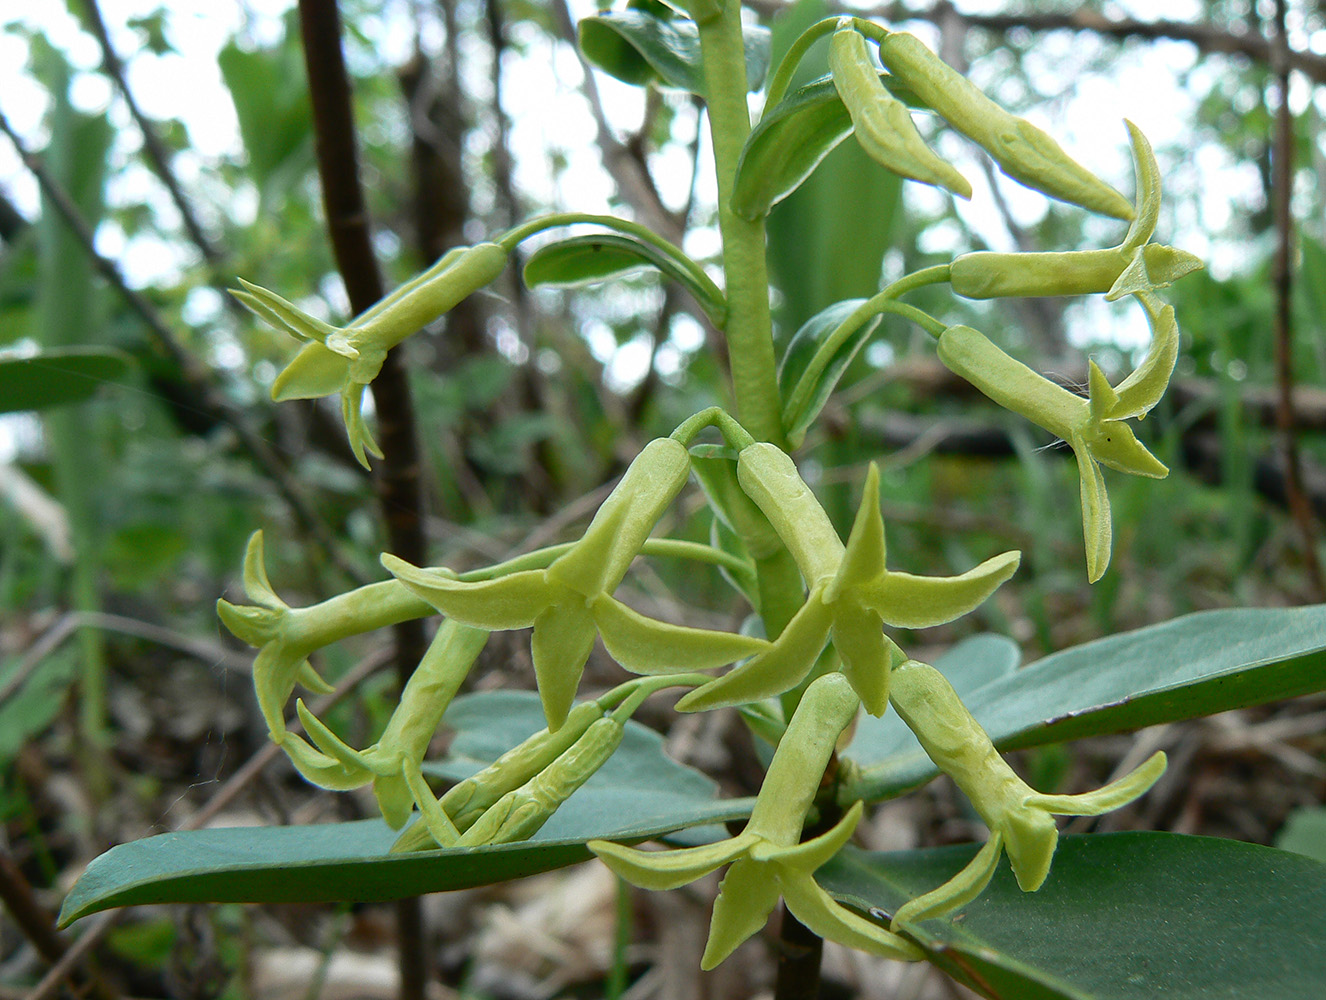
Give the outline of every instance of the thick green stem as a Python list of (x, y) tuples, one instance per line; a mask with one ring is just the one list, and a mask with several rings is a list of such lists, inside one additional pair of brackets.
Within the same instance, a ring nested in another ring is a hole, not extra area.
[(727, 339), (738, 418), (757, 439), (783, 445), (784, 439), (773, 346), (763, 220), (742, 220), (730, 207), (736, 169), (745, 140), (750, 131), (745, 55), (739, 2), (727, 0), (722, 12), (698, 25), (705, 73), (706, 100), (717, 174), (719, 215), (728, 306)]

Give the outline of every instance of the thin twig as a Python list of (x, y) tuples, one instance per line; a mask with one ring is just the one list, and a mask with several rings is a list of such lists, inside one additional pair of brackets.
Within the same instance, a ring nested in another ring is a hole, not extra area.
[(1275, 38), (1271, 54), (1278, 99), (1272, 160), (1273, 176), (1273, 211), (1277, 236), (1277, 244), (1273, 264), (1273, 282), (1276, 294), (1274, 329), (1275, 337), (1275, 367), (1278, 390), (1277, 420), (1285, 468), (1285, 484), (1288, 506), (1302, 539), (1304, 564), (1317, 600), (1326, 599), (1326, 580), (1316, 549), (1316, 533), (1312, 511), (1305, 494), (1293, 407), (1293, 259), (1294, 225), (1292, 209), (1294, 123), (1289, 103), (1290, 65), (1288, 39), (1285, 21), (1286, 0), (1277, 0), (1275, 10)]
[(154, 345), (174, 364), (193, 396), (190, 404), (215, 422), (231, 426), (240, 443), (276, 485), (301, 527), (316, 540), (320, 548), (343, 575), (357, 583), (367, 582), (363, 574), (345, 558), (329, 527), (305, 496), (302, 487), (265, 439), (249, 425), (248, 417), (213, 385), (213, 373), (182, 344), (170, 325), (145, 297), (129, 286), (116, 263), (100, 254), (95, 248), (94, 233), (65, 188), (49, 173), (41, 159), (31, 152), (1, 111), (0, 130), (8, 137), (26, 168), (33, 174), (46, 198), (55, 208), (97, 269), (146, 325)]
[[(350, 83), (342, 49), (341, 22), (336, 0), (299, 0), (300, 28), (312, 104), (318, 168), (328, 229), (336, 262), (354, 312), (363, 312), (385, 295), (385, 287), (371, 243), (371, 224), (359, 176), (357, 135), (354, 124)], [(379, 439), (384, 455), (375, 482), (392, 552), (418, 565), (427, 562), (420, 454), (409, 383), (399, 349), (389, 352), (375, 381), (374, 398), (377, 405)], [(430, 971), (421, 903), (415, 898), (396, 903), (401, 1000), (423, 1000)], [(396, 670), (402, 688), (422, 656), (426, 645), (423, 623), (416, 620), (394, 625)]]

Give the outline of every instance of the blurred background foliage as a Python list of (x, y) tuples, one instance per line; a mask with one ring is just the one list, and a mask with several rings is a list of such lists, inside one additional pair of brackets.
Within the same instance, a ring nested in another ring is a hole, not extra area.
[[(271, 577), (291, 603), (309, 603), (381, 574), (376, 557), (386, 543), (370, 479), (353, 463), (335, 412), (320, 403), (270, 404), (267, 390), (293, 345), (240, 311), (224, 292), (241, 275), (330, 318), (348, 309), (324, 225), (297, 14), (278, 0), (227, 5), (71, 1), (0, 13), (0, 114), (33, 161), (0, 139), (0, 816), (11, 852), (34, 884), (49, 885), (107, 843), (174, 825), (264, 743), (245, 689), (245, 657), (218, 633), (212, 602), (235, 587), (245, 537), (265, 527)], [(1274, 134), (1274, 4), (1249, 0), (1091, 3), (889, 5), (873, 14), (923, 37), (1010, 108), (1032, 116), (1125, 193), (1132, 190), (1121, 116), (1137, 117), (1157, 148), (1167, 188), (1157, 239), (1203, 254), (1210, 267), (1171, 289), (1184, 339), (1174, 392), (1147, 423), (1147, 437), (1173, 472), (1165, 482), (1112, 478), (1116, 532), (1113, 567), (1098, 587), (1086, 587), (1076, 471), (1069, 452), (983, 403), (937, 365), (927, 337), (891, 318), (861, 354), (808, 441), (803, 462), (832, 516), (846, 530), (867, 460), (882, 464), (891, 565), (915, 572), (959, 572), (1004, 546), (1024, 549), (1022, 572), (974, 617), (903, 641), (922, 653), (979, 629), (1012, 635), (1030, 658), (1109, 632), (1212, 606), (1295, 604), (1324, 599), (1287, 501), (1284, 454), (1275, 425)], [(435, 2), (341, 2), (375, 250), (394, 284), (442, 254), (539, 212), (572, 209), (630, 214), (711, 261), (717, 242), (710, 177), (695, 98), (586, 77), (570, 43), (571, 21), (593, 9), (559, 0), (439, 0)], [(719, 341), (687, 299), (646, 277), (576, 292), (524, 291), (515, 269), (406, 346), (423, 461), (430, 559), (462, 570), (575, 534), (603, 486), (645, 442), (726, 393)], [(770, 250), (781, 339), (823, 306), (970, 249), (1073, 249), (1116, 244), (1120, 228), (1019, 191), (950, 134), (936, 140), (977, 184), (971, 205), (883, 174), (847, 142), (770, 219)], [(1326, 511), (1326, 138), (1326, 17), (1318, 4), (1288, 3), (1293, 138), (1292, 383), (1305, 497), (1317, 517)], [(978, 326), (1047, 372), (1081, 383), (1088, 351), (1117, 375), (1145, 349), (1139, 311), (1074, 301), (945, 302), (941, 285), (923, 294), (935, 314)], [(636, 600), (663, 614), (683, 603), (732, 624), (741, 613), (722, 581), (658, 561), (638, 576)], [(339, 709), (343, 728), (371, 733), (390, 705), (391, 681), (370, 680)], [(757, 3), (779, 50), (830, 5)], [(1242, 837), (1269, 840), (1289, 810), (1322, 796), (1319, 744), (1316, 776)], [(671, 531), (707, 539), (709, 519), (694, 496), (678, 507)], [(510, 645), (492, 675), (528, 687), (522, 652)], [(256, 810), (289, 819), (284, 771)], [(161, 941), (147, 933), (129, 950), (148, 966)], [(335, 678), (371, 646), (324, 665)], [(1032, 765), (1062, 776), (1064, 760), (1044, 754)], [(85, 237), (71, 230), (57, 200), (77, 211)]]

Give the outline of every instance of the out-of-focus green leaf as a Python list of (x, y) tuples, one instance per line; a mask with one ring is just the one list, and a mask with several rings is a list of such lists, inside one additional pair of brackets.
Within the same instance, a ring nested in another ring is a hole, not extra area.
[(1276, 839), (1276, 846), (1284, 850), (1307, 856), (1326, 863), (1326, 807), (1300, 808), (1292, 813)]
[[(1326, 605), (1283, 609), (1228, 609), (1200, 612), (1071, 648), (965, 691), (944, 657), (935, 664), (953, 680), (968, 708), (1001, 750), (1029, 747), (1207, 715), (1326, 689)], [(937, 771), (906, 728), (890, 712), (881, 720), (864, 720), (847, 755), (865, 770), (853, 793), (867, 799), (887, 797), (931, 779)]]
[[(667, 17), (644, 9), (629, 8), (582, 19), (578, 29), (581, 48), (588, 60), (606, 73), (628, 84), (643, 86), (653, 83), (702, 95), (705, 90), (698, 27), (688, 19)], [(770, 38), (768, 30), (758, 26), (748, 26), (744, 31), (748, 83), (751, 90), (759, 89), (769, 64)]]
[[(753, 799), (719, 800), (712, 780), (666, 756), (660, 735), (632, 721), (616, 754), (527, 842), (488, 847), (388, 854), (398, 834), (380, 820), (298, 827), (222, 829), (164, 834), (121, 845), (95, 859), (66, 898), (60, 918), (62, 924), (109, 907), (155, 902), (302, 902), (345, 900), (385, 900), (492, 883), (569, 865), (589, 858), (587, 840), (640, 841), (681, 829), (748, 817)], [(458, 698), (448, 711), (447, 724), (456, 730), (449, 757), (425, 770), (455, 780), (466, 778), (545, 725), (539, 698), (533, 692), (499, 691)]]
[(124, 380), (130, 368), (131, 359), (121, 352), (98, 348), (60, 348), (47, 350), (31, 356), (16, 358), (0, 358), (0, 412), (42, 410), (87, 399), (104, 386)]
[[(906, 928), (934, 964), (983, 995), (1004, 1000), (1222, 1000), (1318, 1000), (1326, 976), (1326, 864), (1270, 848), (1219, 839), (1160, 833), (1120, 833), (1062, 837), (1047, 883), (1035, 893), (1022, 893), (1005, 861), (984, 893), (950, 918), (924, 921)], [(974, 856), (975, 845), (895, 853), (868, 853), (849, 847), (816, 873), (817, 881), (840, 900), (882, 920), (908, 900), (943, 883)]]
[[(27, 679), (0, 704), (0, 769), (6, 769), (27, 741), (45, 730), (59, 712), (70, 685), (77, 675), (79, 663), (73, 646), (66, 646), (46, 656)], [(0, 688), (8, 688), (15, 673), (22, 665), (22, 658), (15, 657), (0, 667)]]
[(524, 280), (530, 288), (542, 285), (569, 286), (594, 283), (642, 268), (654, 268), (686, 288), (716, 326), (722, 328), (726, 317), (726, 304), (721, 292), (693, 261), (677, 259), (651, 243), (620, 234), (576, 235), (541, 247), (529, 259), (524, 269)]
[(836, 303), (807, 320), (790, 340), (779, 366), (778, 377), (780, 391), (786, 407), (782, 416), (783, 426), (790, 446), (795, 449), (803, 442), (806, 432), (827, 402), (850, 363), (878, 326), (880, 319), (878, 314), (867, 319), (834, 350), (828, 361), (811, 372), (810, 365), (820, 348), (857, 307), (864, 303), (865, 299), (852, 299)]

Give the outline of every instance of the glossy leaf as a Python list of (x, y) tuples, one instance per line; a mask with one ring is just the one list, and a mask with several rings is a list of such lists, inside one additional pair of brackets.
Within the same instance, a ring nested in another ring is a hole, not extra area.
[[(984, 996), (1022, 1000), (1238, 1000), (1248, 997), (1317, 1000), (1326, 975), (1326, 864), (1270, 848), (1219, 839), (1160, 833), (1120, 833), (1062, 837), (1050, 878), (1037, 893), (1021, 893), (1006, 863), (1001, 864), (987, 890), (951, 918), (928, 920), (905, 928), (934, 964)], [(869, 853), (849, 847), (816, 873), (816, 880), (836, 898), (881, 920), (908, 900), (943, 882), (974, 857), (976, 844), (909, 852)]]
[(50, 349), (29, 357), (0, 359), (0, 412), (42, 410), (87, 399), (105, 385), (117, 383), (126, 377), (131, 365), (130, 357), (115, 350), (92, 348), (59, 348)]
[[(963, 687), (961, 645), (936, 662), (998, 747), (1005, 750), (1046, 744), (1213, 714), (1326, 689), (1326, 605), (1284, 609), (1231, 609), (1200, 612), (1068, 649), (973, 687)], [(853, 793), (866, 798), (886, 798), (931, 779), (937, 771), (894, 712), (881, 719), (864, 719), (847, 755), (865, 770)]]
[[(698, 27), (688, 19), (662, 17), (645, 10), (628, 8), (583, 19), (578, 28), (580, 46), (587, 59), (601, 70), (626, 83), (638, 86), (656, 84), (704, 95), (704, 81)], [(770, 42), (768, 30), (757, 26), (747, 26), (744, 34), (748, 86), (753, 91), (761, 85), (769, 63)]]
[[(110, 907), (161, 902), (305, 902), (343, 900), (385, 900), (492, 883), (569, 865), (590, 858), (584, 842), (597, 838), (633, 843), (684, 828), (741, 819), (749, 815), (753, 799), (716, 799), (717, 787), (709, 778), (666, 757), (658, 734), (632, 721), (616, 754), (527, 842), (479, 848), (388, 854), (399, 833), (379, 820), (297, 827), (219, 829), (165, 834), (117, 846), (93, 861), (67, 897), (60, 917), (62, 924)], [(500, 691), (457, 698), (450, 708), (445, 722), (457, 731), (449, 757), (424, 771), (461, 781), (546, 725), (538, 696), (532, 692)]]
[(863, 304), (864, 299), (849, 299), (830, 306), (809, 319), (797, 331), (788, 343), (779, 367), (778, 376), (780, 392), (785, 403), (796, 406), (783, 411), (783, 426), (790, 444), (794, 449), (804, 440), (805, 434), (829, 399), (848, 366), (879, 325), (879, 314), (872, 316), (850, 333), (830, 356), (827, 362), (812, 371), (810, 367), (820, 348), (857, 307)]
[(715, 325), (721, 328), (725, 322), (726, 306), (722, 293), (693, 261), (678, 259), (649, 243), (628, 236), (616, 234), (577, 235), (540, 247), (529, 259), (524, 268), (524, 279), (527, 286), (573, 286), (598, 282), (645, 267), (657, 269), (687, 289)]

